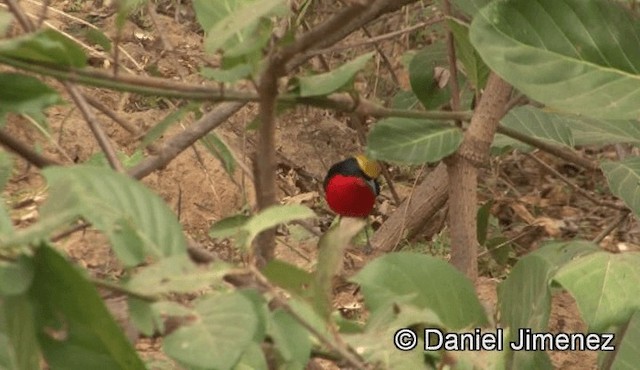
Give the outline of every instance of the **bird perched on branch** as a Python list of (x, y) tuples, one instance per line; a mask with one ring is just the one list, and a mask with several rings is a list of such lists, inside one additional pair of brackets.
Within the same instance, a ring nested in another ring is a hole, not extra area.
[(324, 189), (327, 202), (330, 208), (338, 215), (348, 217), (367, 217), (371, 212), (375, 204), (375, 200), (380, 191), (380, 186), (376, 179), (379, 177), (381, 169), (379, 163), (361, 154), (356, 156), (348, 158), (331, 166), (324, 180)]

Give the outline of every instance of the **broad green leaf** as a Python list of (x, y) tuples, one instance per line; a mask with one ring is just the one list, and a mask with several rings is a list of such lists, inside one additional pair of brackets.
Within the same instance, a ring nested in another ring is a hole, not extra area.
[(243, 353), (238, 361), (233, 368), (233, 370), (268, 370), (269, 368), (267, 361), (265, 357), (265, 353), (259, 343), (253, 342), (247, 347)]
[(589, 327), (589, 331), (600, 332), (604, 331), (612, 325), (619, 325), (628, 320), (633, 312), (640, 309), (640, 272), (637, 267), (640, 262), (640, 253), (630, 253), (614, 254), (604, 251), (600, 251), (574, 260), (559, 270), (553, 279), (570, 292), (575, 299), (580, 310), (581, 316)]
[[(510, 335), (516, 335), (519, 328), (529, 328), (534, 332), (546, 332), (550, 311), (551, 297), (550, 282), (557, 270), (573, 259), (597, 251), (598, 247), (592, 243), (584, 242), (571, 242), (569, 243), (552, 243), (544, 246), (519, 260), (507, 278), (499, 285), (498, 290), (502, 327), (511, 328)], [(529, 368), (546, 369), (551, 368), (551, 363), (547, 354), (543, 352), (511, 352), (509, 360), (513, 369), (525, 369)]]
[[(391, 303), (401, 300), (418, 308), (432, 310), (446, 327), (454, 330), (466, 327), (473, 327), (486, 324), (487, 320), (484, 310), (476, 297), (473, 285), (466, 277), (445, 261), (421, 254), (400, 252), (389, 254), (374, 260), (365, 266), (352, 280), (361, 285), (366, 305), (372, 312)], [(446, 289), (442, 284), (443, 280), (447, 282)]]
[(61, 99), (58, 93), (53, 89), (34, 77), (15, 73), (0, 73), (0, 86), (4, 86), (0, 91), (0, 126), (4, 125), (5, 116), (9, 113), (22, 114), (29, 115), (39, 122), (44, 122), (45, 118), (43, 110), (48, 107), (60, 103)]
[[(146, 257), (159, 258), (186, 253), (186, 242), (180, 225), (176, 217), (163, 200), (139, 182), (106, 168), (79, 165), (73, 167), (63, 168), (57, 167), (47, 168), (43, 172), (50, 186), (50, 194), (56, 194), (56, 199), (49, 198), (43, 207), (42, 214), (44, 218), (64, 212), (73, 212), (83, 217), (108, 236), (115, 252), (125, 265), (134, 266), (144, 261)], [(69, 202), (73, 204), (71, 209), (64, 203), (60, 203), (61, 197), (69, 197)]]
[(461, 130), (452, 126), (419, 119), (395, 118), (389, 118), (380, 121), (375, 124), (368, 136), (367, 155), (374, 159), (405, 164), (419, 164), (435, 162), (455, 152), (460, 144), (463, 136)]
[(471, 26), (470, 39), (488, 66), (513, 86), (532, 98), (557, 109), (598, 118), (615, 119), (637, 119), (640, 115), (640, 50), (637, 46), (640, 35), (640, 25), (629, 10), (618, 3), (605, 0), (514, 0), (510, 1), (494, 1), (479, 11)]
[(414, 55), (410, 61), (408, 68), (411, 87), (412, 91), (426, 109), (436, 109), (450, 100), (450, 90), (444, 86), (441, 87), (436, 76), (436, 67), (441, 67), (443, 72), (448, 67), (446, 49), (444, 43), (440, 42), (428, 46)]
[(308, 362), (311, 352), (312, 344), (309, 337), (309, 332), (297, 321), (288, 313), (280, 309), (271, 312), (271, 325), (268, 332), (270, 337), (274, 340), (277, 350), (287, 364), (289, 368), (304, 368)]
[(640, 351), (640, 311), (635, 311), (621, 332), (617, 333), (615, 340), (616, 342), (616, 351), (606, 353), (605, 364), (611, 357), (611, 363), (609, 367), (600, 367), (615, 370), (635, 370), (638, 364)]
[(80, 68), (86, 66), (87, 60), (83, 50), (80, 46), (57, 31), (49, 28), (43, 30), (21, 36), (0, 41), (0, 56), (19, 59), (39, 63), (44, 63), (59, 66)]
[(416, 109), (416, 108), (420, 102), (413, 92), (411, 91), (400, 90), (393, 98), (391, 104), (391, 108), (395, 109), (412, 110)]
[(228, 267), (222, 263), (217, 263), (211, 264), (205, 267), (201, 267), (192, 262), (187, 255), (180, 254), (165, 258), (151, 265), (142, 268), (128, 281), (126, 285), (129, 289), (145, 294), (154, 295), (172, 293), (187, 293), (196, 292), (205, 289), (221, 279), (228, 270)]
[(313, 278), (311, 274), (295, 266), (281, 260), (273, 259), (267, 263), (262, 272), (268, 278), (270, 282), (284, 289), (288, 292), (303, 297), (307, 296), (309, 293), (309, 289), (313, 281)]
[(211, 132), (201, 139), (200, 140), (201, 142), (209, 152), (221, 162), (224, 168), (228, 175), (232, 176), (234, 175), (236, 163), (231, 151), (225, 142), (214, 132)]
[(571, 130), (575, 145), (607, 145), (619, 143), (631, 143), (635, 145), (640, 145), (640, 124), (638, 121), (626, 120), (606, 120), (575, 116), (565, 116), (567, 123)]
[(251, 301), (238, 292), (234, 292), (210, 296), (206, 296), (198, 300), (195, 306), (196, 322), (192, 325), (184, 325), (163, 339), (163, 345), (164, 351), (173, 358), (188, 366), (212, 369), (231, 369), (243, 353), (253, 342), (254, 333), (259, 325), (255, 310)]
[(568, 122), (561, 116), (545, 112), (539, 109), (528, 106), (524, 106), (515, 108), (509, 111), (505, 117), (503, 117), (500, 123), (504, 126), (515, 130), (526, 135), (536, 138), (549, 141), (570, 147), (574, 146), (572, 132), (568, 125)]
[(209, 231), (209, 236), (213, 238), (220, 239), (228, 238), (237, 236), (242, 231), (244, 226), (250, 218), (250, 216), (239, 214), (236, 215), (230, 216), (222, 219), (218, 221), (212, 225)]
[(10, 261), (0, 260), (0, 295), (4, 296), (22, 294), (28, 289), (32, 282), (34, 272), (31, 259), (21, 255), (16, 261)]
[[(219, 49), (226, 45), (229, 40), (247, 30), (254, 31), (259, 22), (263, 18), (267, 18), (276, 15), (282, 16), (288, 14), (289, 8), (284, 0), (232, 0), (224, 2), (216, 2), (199, 0), (194, 2), (194, 6), (197, 18), (205, 31), (206, 35), (204, 45), (207, 52), (214, 53)], [(244, 42), (245, 40), (241, 38), (238, 42)]]
[(355, 76), (365, 65), (371, 58), (374, 53), (370, 52), (354, 59), (329, 72), (311, 76), (305, 76), (298, 79), (301, 97), (318, 96), (327, 95), (343, 88), (352, 82)]
[(34, 257), (35, 276), (29, 292), (33, 308), (33, 314), (39, 343), (47, 363), (52, 369), (79, 370), (95, 368), (96, 364), (100, 364), (100, 369), (145, 369), (144, 365), (127, 339), (110, 314), (96, 290), (79, 271), (54, 250), (43, 243), (38, 249)]
[(624, 201), (627, 206), (637, 215), (640, 215), (640, 199), (637, 195), (640, 182), (640, 157), (633, 157), (619, 162), (605, 162), (600, 165), (607, 179), (612, 193)]
[(250, 218), (242, 227), (248, 235), (247, 239), (245, 241), (245, 246), (248, 246), (258, 234), (275, 226), (297, 220), (315, 217), (315, 213), (310, 208), (300, 205), (290, 204), (292, 205), (277, 205), (269, 207)]
[(362, 230), (366, 223), (364, 219), (359, 218), (341, 217), (338, 223), (332, 226), (320, 239), (318, 244), (319, 248), (317, 265), (315, 273), (315, 287), (318, 291), (314, 295), (316, 309), (323, 317), (328, 318), (331, 311), (331, 307), (333, 287), (333, 279), (342, 269), (344, 252), (350, 241)]
[(480, 90), (484, 88), (490, 71), (479, 55), (469, 41), (469, 25), (462, 22), (456, 19), (449, 19), (448, 24), (455, 39), (456, 55), (462, 63), (464, 67), (466, 75), (471, 84), (475, 90)]
[(162, 120), (147, 131), (143, 138), (142, 143), (145, 147), (154, 142), (164, 134), (168, 128), (177, 123), (181, 121), (186, 115), (199, 109), (200, 105), (195, 103), (191, 103), (182, 107), (177, 110), (171, 112), (166, 116)]
[(0, 302), (0, 368), (10, 370), (40, 370), (40, 353), (36, 336), (36, 331), (32, 307), (28, 299), (24, 294), (18, 296), (4, 297)]

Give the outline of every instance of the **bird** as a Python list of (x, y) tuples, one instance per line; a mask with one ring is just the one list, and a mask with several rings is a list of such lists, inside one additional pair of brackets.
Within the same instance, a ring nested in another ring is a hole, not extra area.
[(340, 216), (349, 217), (366, 218), (372, 211), (374, 207), (376, 198), (380, 191), (380, 186), (377, 180), (380, 174), (381, 170), (380, 164), (376, 161), (370, 159), (361, 153), (343, 160), (332, 165), (328, 171), (323, 183), (325, 198), (331, 210)]

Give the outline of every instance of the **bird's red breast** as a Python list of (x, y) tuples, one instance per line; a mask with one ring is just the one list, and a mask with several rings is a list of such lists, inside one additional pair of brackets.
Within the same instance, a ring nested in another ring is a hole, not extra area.
[(380, 172), (379, 164), (375, 161), (370, 160), (363, 155), (358, 155), (336, 163), (330, 168), (324, 181), (324, 187), (326, 199), (329, 206), (333, 211), (339, 215), (349, 217), (367, 217), (372, 211), (374, 207), (376, 197), (379, 192), (379, 185), (376, 179)]
[(330, 208), (337, 214), (348, 217), (367, 217), (371, 212), (375, 204), (376, 195), (373, 189), (363, 178), (354, 176), (347, 176), (340, 174), (336, 174), (329, 179), (325, 188), (327, 202)]

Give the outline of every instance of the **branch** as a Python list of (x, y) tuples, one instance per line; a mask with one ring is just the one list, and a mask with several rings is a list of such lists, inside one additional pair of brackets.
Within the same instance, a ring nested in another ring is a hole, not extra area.
[(0, 144), (11, 150), (30, 163), (39, 168), (55, 165), (63, 165), (63, 163), (51, 158), (46, 157), (34, 151), (27, 145), (17, 140), (2, 129), (0, 132)]
[(136, 179), (140, 179), (145, 177), (155, 170), (165, 167), (169, 162), (186, 149), (208, 133), (223, 123), (231, 116), (242, 108), (244, 103), (223, 103), (219, 105), (185, 130), (167, 139), (157, 153), (147, 158), (134, 167), (129, 170), (128, 174)]
[(124, 172), (124, 167), (118, 158), (117, 153), (112, 144), (109, 137), (106, 134), (99, 123), (98, 123), (96, 118), (88, 104), (77, 87), (67, 82), (64, 84), (72, 99), (78, 107), (91, 130), (99, 145), (106, 157), (111, 167), (116, 171), (122, 173)]

